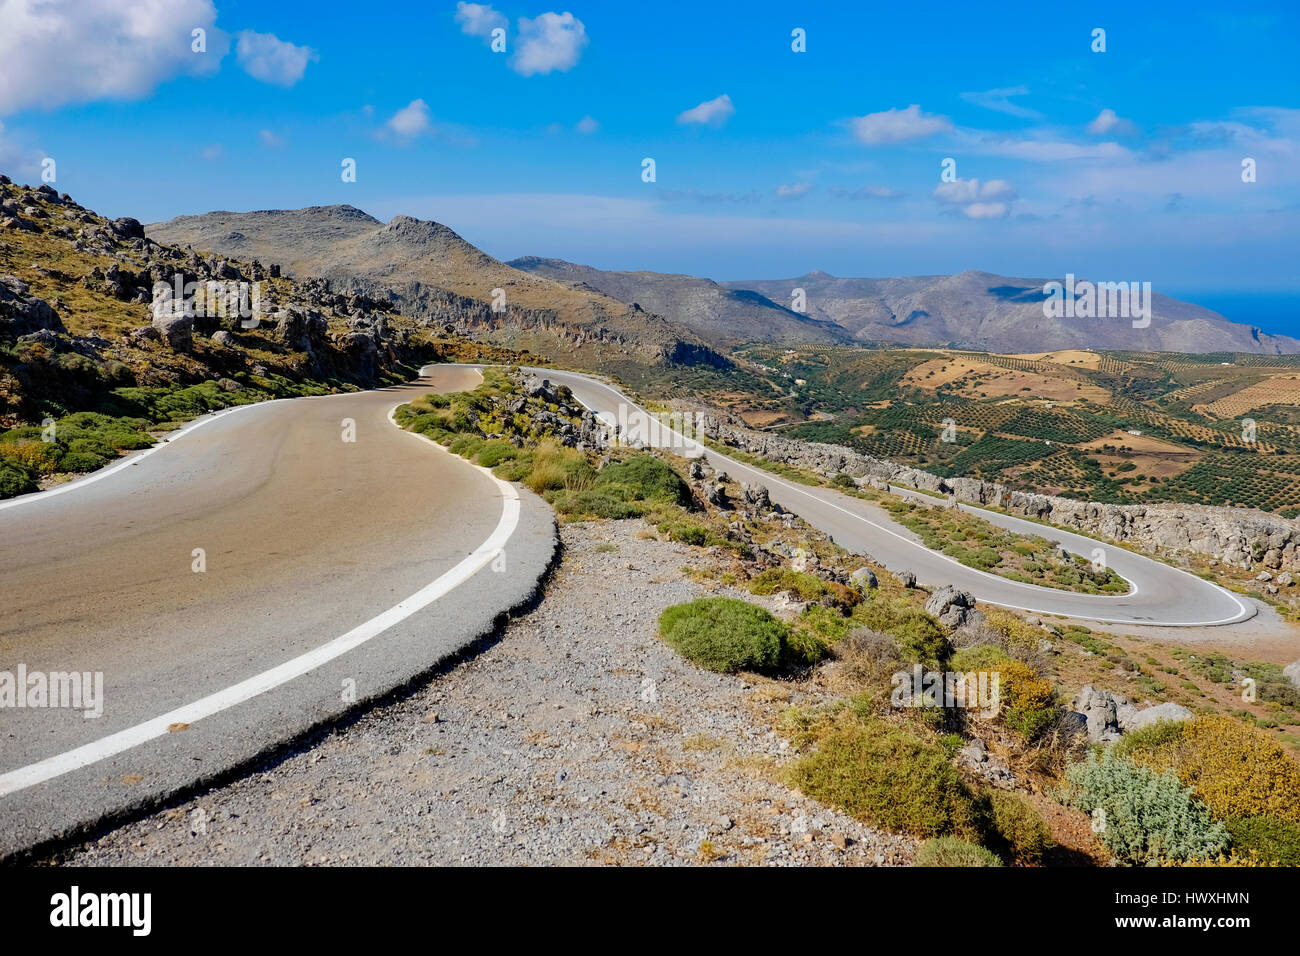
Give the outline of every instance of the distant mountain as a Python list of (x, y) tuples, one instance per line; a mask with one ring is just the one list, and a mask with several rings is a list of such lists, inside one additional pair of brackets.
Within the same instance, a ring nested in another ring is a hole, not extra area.
[(750, 289), (728, 289), (709, 279), (685, 275), (641, 271), (635, 272), (607, 271), (558, 259), (529, 256), (512, 260), (507, 264), (529, 273), (587, 288), (664, 316), (696, 332), (701, 337), (722, 347), (757, 341), (785, 344), (851, 344), (851, 335), (836, 323), (795, 312)]
[[(1015, 352), (1084, 348), (1130, 351), (1300, 353), (1300, 340), (1230, 321), (1212, 310), (1154, 293), (1150, 327), (1134, 328), (1131, 318), (1051, 318), (1044, 316), (1044, 280), (1006, 277), (972, 270), (948, 277), (840, 278), (818, 271), (793, 279), (718, 282), (688, 275), (606, 271), (557, 259), (526, 257), (507, 263), (492, 258), (443, 225), (399, 215), (386, 225), (353, 206), (342, 205), (242, 213), (218, 212), (179, 218), (145, 227), (152, 238), (165, 243), (278, 264), (295, 276), (324, 276), (337, 289), (388, 298), (406, 314), (515, 348), (598, 363), (629, 359), (643, 363), (726, 363), (716, 350), (751, 341), (796, 344), (880, 343)], [(805, 311), (793, 311), (795, 288), (804, 290)]]
[(487, 255), (442, 224), (399, 215), (386, 225), (353, 206), (342, 205), (239, 213), (223, 211), (179, 218), (145, 227), (149, 235), (158, 241), (277, 264), (293, 275), (326, 277), (335, 289), (389, 298), (403, 313), (508, 346), (554, 356), (562, 355), (594, 362), (686, 363), (727, 364), (707, 342), (684, 326), (604, 294), (520, 271)]
[(838, 324), (860, 342), (877, 342), (917, 346), (949, 346), (1002, 353), (1082, 348), (1113, 350), (1196, 352), (1234, 351), (1273, 354), (1300, 352), (1300, 339), (1266, 333), (1256, 327), (1235, 323), (1210, 310), (1153, 292), (1150, 327), (1134, 329), (1130, 318), (1046, 318), (1043, 311), (1044, 283), (1055, 280), (1012, 278), (972, 270), (955, 275), (888, 278), (840, 278), (816, 270), (798, 278), (723, 282), (726, 289), (754, 291), (777, 302), (791, 301), (792, 289), (803, 288), (809, 317)]

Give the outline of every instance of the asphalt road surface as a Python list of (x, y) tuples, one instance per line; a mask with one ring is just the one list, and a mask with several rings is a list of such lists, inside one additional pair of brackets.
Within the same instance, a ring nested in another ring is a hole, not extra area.
[[(962, 506), (1001, 527), (1058, 541), (1066, 550), (1092, 560), (1094, 549), (1102, 548), (1104, 563), (1132, 584), (1130, 594), (1115, 596), (1086, 595), (1021, 583), (973, 569), (921, 545), (916, 535), (896, 523), (878, 505), (828, 489), (804, 486), (744, 463), (666, 429), (648, 429), (651, 441), (688, 457), (700, 456), (735, 479), (768, 486), (773, 500), (829, 535), (844, 548), (873, 558), (892, 571), (910, 570), (927, 586), (955, 585), (987, 603), (1028, 611), (1103, 623), (1198, 627), (1233, 624), (1254, 616), (1256, 606), (1224, 589), (1191, 574), (1109, 543), (981, 509)], [(577, 399), (611, 425), (619, 421), (621, 403), (639, 412), (640, 408), (612, 386), (578, 373), (549, 369), (532, 369), (537, 375), (570, 388)], [(623, 418), (633, 422), (633, 411), (624, 411)]]
[(428, 391), (472, 388), (482, 380), (476, 371), (459, 367), (404, 387), (244, 406), (196, 421), (153, 448), (69, 485), (0, 503), (0, 672), (46, 675), (56, 672), (102, 675), (102, 698), (77, 708), (46, 706), (0, 707), (0, 858), (108, 815), (143, 806), (222, 773), (423, 673), (493, 628), (497, 616), (529, 598), (555, 549), (554, 519), (546, 503), (391, 423), (392, 408)]

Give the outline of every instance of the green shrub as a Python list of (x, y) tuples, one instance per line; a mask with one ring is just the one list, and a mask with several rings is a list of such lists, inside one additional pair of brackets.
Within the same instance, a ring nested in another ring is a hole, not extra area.
[(762, 672), (776, 670), (788, 655), (789, 629), (767, 611), (747, 602), (730, 598), (703, 598), (669, 607), (659, 617), (659, 631), (664, 640), (687, 659), (709, 670), (725, 673), (747, 670)]
[(854, 616), (864, 627), (889, 634), (898, 641), (900, 650), (906, 660), (933, 669), (943, 669), (953, 651), (942, 626), (936, 619), (905, 599), (888, 597), (878, 592), (872, 592), (872, 597), (855, 610)]
[(448, 448), (451, 453), (468, 458), (473, 457), (485, 444), (483, 439), (475, 435), (463, 434), (452, 441)]
[(989, 796), (989, 805), (993, 829), (1004, 845), (1010, 858), (1021, 864), (1040, 864), (1044, 853), (1052, 844), (1050, 830), (1036, 809), (1020, 796), (994, 789)]
[(504, 461), (517, 457), (520, 451), (509, 442), (500, 440), (488, 441), (477, 453), (477, 463), (484, 467), (492, 468)]
[(594, 485), (614, 497), (622, 497), (628, 500), (665, 502), (688, 507), (694, 502), (689, 486), (666, 462), (651, 454), (638, 454), (623, 460), (610, 463), (599, 472)]
[(589, 517), (605, 519), (622, 519), (636, 517), (643, 513), (644, 507), (638, 503), (630, 502), (614, 497), (599, 489), (588, 489), (575, 492), (557, 492), (552, 500), (552, 505), (558, 513), (573, 517)]
[(1003, 865), (998, 856), (987, 849), (954, 837), (943, 836), (932, 838), (923, 843), (914, 862), (914, 866), (921, 867), (999, 867)]
[(1300, 825), (1271, 816), (1256, 816), (1252, 817), (1231, 817), (1224, 822), (1231, 837), (1234, 854), (1244, 856), (1252, 854), (1259, 862), (1274, 865), (1292, 867), (1300, 866)]
[(952, 656), (949, 663), (949, 668), (954, 672), (989, 671), (994, 671), (1009, 660), (1007, 653), (1001, 648), (995, 645), (979, 645), (974, 647), (966, 648), (956, 651)]
[(18, 465), (0, 457), (0, 499), (28, 493), (38, 490), (37, 484), (27, 470)]
[(1157, 863), (1163, 859), (1177, 860), (1206, 859), (1216, 856), (1228, 847), (1230, 837), (1224, 825), (1213, 821), (1207, 808), (1193, 798), (1193, 793), (1172, 773), (1154, 771), (1108, 751), (1102, 758), (1090, 753), (1087, 759), (1070, 767), (1066, 775), (1073, 805), (1089, 813), (1100, 808), (1105, 813), (1101, 836), (1102, 842), (1121, 862), (1137, 864)]
[(838, 807), (873, 826), (905, 831), (925, 837), (953, 834), (971, 836), (978, 832), (978, 810), (976, 798), (952, 765), (948, 750), (923, 733), (868, 716), (859, 721), (836, 727), (823, 737), (817, 749), (798, 760), (791, 770), (792, 785), (813, 798)]
[(1061, 709), (1056, 702), (1055, 688), (1050, 680), (1041, 676), (1029, 665), (1021, 661), (1009, 660), (999, 665), (1000, 721), (1023, 742), (1028, 743), (1037, 739), (1042, 732), (1060, 717)]
[(786, 663), (795, 666), (810, 666), (823, 660), (830, 655), (830, 647), (818, 635), (802, 628), (790, 628), (787, 634), (786, 653)]

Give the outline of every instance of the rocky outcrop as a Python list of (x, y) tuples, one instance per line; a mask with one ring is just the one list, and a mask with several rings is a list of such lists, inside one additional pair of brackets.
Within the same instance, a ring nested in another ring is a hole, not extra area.
[(1071, 702), (1071, 711), (1084, 719), (1089, 740), (1098, 743), (1110, 743), (1119, 739), (1122, 734), (1153, 725), (1161, 721), (1180, 721), (1190, 719), (1195, 716), (1189, 709), (1173, 702), (1168, 702), (1140, 709), (1125, 696), (1085, 685)]
[(57, 313), (46, 301), (30, 293), (29, 284), (15, 276), (0, 276), (0, 337), (13, 338), (44, 330), (63, 333), (64, 327)]
[(940, 623), (951, 629), (959, 627), (968, 621), (974, 612), (975, 600), (968, 592), (962, 591), (951, 585), (946, 585), (935, 591), (926, 602), (924, 610), (938, 619)]
[(746, 452), (830, 476), (846, 474), (860, 484), (882, 489), (889, 484), (954, 495), (958, 500), (1006, 509), (1009, 513), (1158, 553), (1204, 555), (1234, 567), (1249, 568), (1258, 565), (1275, 570), (1300, 571), (1300, 523), (1257, 510), (1182, 504), (1108, 504), (1014, 491), (1001, 484), (970, 478), (947, 478), (862, 454), (842, 446), (797, 440), (743, 428), (705, 412), (699, 418), (700, 427), (706, 437)]

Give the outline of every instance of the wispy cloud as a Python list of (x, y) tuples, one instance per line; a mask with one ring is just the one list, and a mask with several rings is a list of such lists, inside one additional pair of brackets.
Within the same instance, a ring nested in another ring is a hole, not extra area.
[(797, 182), (789, 184), (782, 184), (777, 187), (775, 191), (777, 198), (784, 199), (797, 199), (805, 196), (812, 190), (812, 184), (807, 182)]
[(1087, 125), (1087, 133), (1096, 136), (1114, 135), (1119, 136), (1131, 136), (1137, 133), (1137, 126), (1130, 121), (1119, 117), (1113, 109), (1105, 108)]
[(723, 94), (713, 99), (703, 102), (692, 108), (684, 111), (677, 116), (677, 123), (686, 125), (695, 124), (701, 125), (722, 126), (736, 111), (729, 94)]
[(1012, 97), (1029, 95), (1029, 89), (1024, 85), (980, 92), (965, 92), (960, 94), (962, 99), (977, 106), (1021, 118), (1039, 120), (1043, 119), (1043, 115), (1037, 111), (1022, 106), (1011, 101)]

